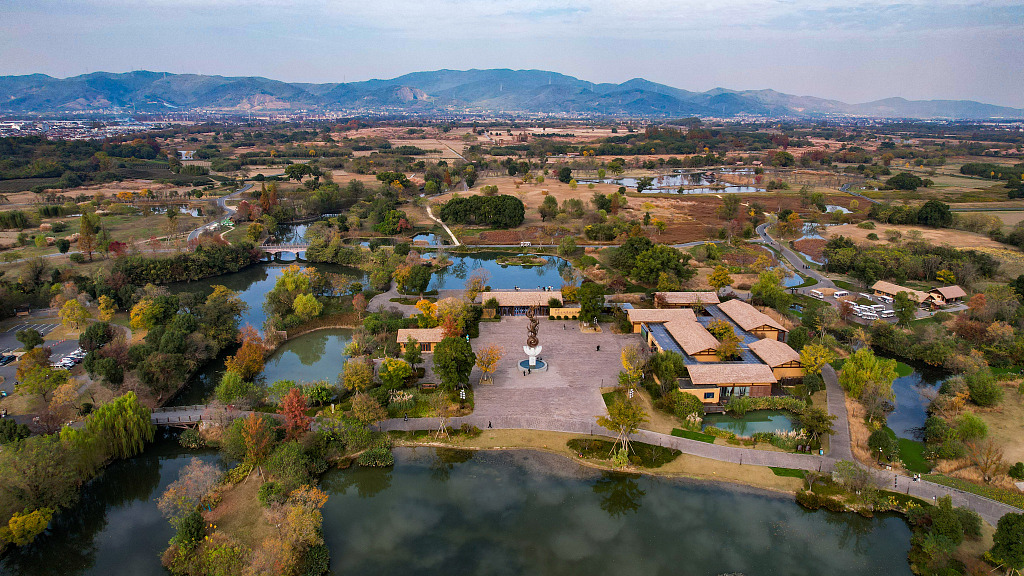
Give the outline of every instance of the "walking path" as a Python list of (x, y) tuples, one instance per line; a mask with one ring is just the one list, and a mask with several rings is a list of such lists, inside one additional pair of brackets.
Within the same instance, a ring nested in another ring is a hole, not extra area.
[(838, 382), (838, 378), (835, 369), (830, 365), (826, 364), (822, 369), (822, 377), (825, 383), (827, 395), (827, 407), (829, 414), (835, 416), (833, 423), (834, 434), (830, 437), (830, 456), (839, 460), (853, 460), (851, 444), (851, 435), (845, 401), (845, 394)]
[(461, 245), (461, 244), (455, 235), (445, 223), (438, 218), (433, 215), (432, 210), (428, 203), (426, 206), (426, 211), (429, 218), (440, 224), (450, 237), (454, 246), (457, 247)]

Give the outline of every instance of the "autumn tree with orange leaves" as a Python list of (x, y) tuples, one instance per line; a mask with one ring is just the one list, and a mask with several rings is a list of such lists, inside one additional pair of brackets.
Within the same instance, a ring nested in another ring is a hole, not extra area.
[(237, 373), (246, 381), (250, 381), (263, 371), (264, 365), (264, 354), (266, 349), (264, 341), (257, 331), (251, 326), (247, 325), (240, 332), (239, 338), (242, 344), (234, 356), (228, 357), (225, 362), (226, 369)]
[(257, 467), (269, 456), (274, 440), (274, 431), (271, 425), (263, 415), (252, 413), (243, 421), (242, 436), (245, 447), (245, 462)]
[(304, 432), (309, 430), (311, 418), (308, 417), (305, 412), (307, 408), (307, 400), (305, 396), (299, 388), (292, 388), (287, 394), (282, 402), (280, 412), (285, 418), (286, 435), (287, 439), (293, 439), (299, 436)]

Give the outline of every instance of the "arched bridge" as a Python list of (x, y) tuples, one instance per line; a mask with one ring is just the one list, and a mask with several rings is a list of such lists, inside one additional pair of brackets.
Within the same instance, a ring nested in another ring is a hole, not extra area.
[(260, 250), (267, 254), (288, 253), (297, 253), (305, 251), (309, 248), (309, 243), (284, 243), (282, 244), (264, 244), (258, 247)]

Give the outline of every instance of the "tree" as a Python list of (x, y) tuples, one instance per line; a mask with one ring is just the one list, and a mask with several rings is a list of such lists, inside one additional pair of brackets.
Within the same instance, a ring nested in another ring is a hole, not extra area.
[(28, 371), (25, 375), (20, 377), (21, 381), (18, 388), (28, 393), (39, 394), (44, 401), (47, 401), (47, 395), (55, 390), (69, 380), (69, 373), (65, 370), (52, 368), (49, 366), (38, 366)]
[(985, 482), (992, 482), (995, 477), (1005, 471), (1006, 467), (1003, 460), (1003, 452), (997, 443), (990, 439), (982, 442), (967, 442), (967, 456), (969, 461), (979, 470)]
[(804, 346), (800, 352), (800, 361), (804, 368), (806, 374), (820, 374), (823, 366), (830, 363), (835, 359), (835, 355), (830, 348), (822, 344), (809, 344)]
[(1002, 516), (997, 523), (997, 528), (993, 536), (993, 546), (990, 551), (991, 557), (998, 563), (1007, 570), (1008, 575), (1014, 571), (1019, 575), (1024, 569), (1024, 514), (1009, 513)]
[(354, 357), (349, 359), (345, 362), (343, 371), (341, 375), (342, 381), (346, 389), (357, 393), (369, 389), (373, 381), (373, 371), (366, 360), (361, 357)]
[(409, 335), (405, 344), (405, 349), (403, 355), (403, 359), (411, 366), (415, 369), (416, 365), (422, 363), (422, 354), (419, 342)]
[(243, 420), (241, 432), (246, 463), (257, 467), (261, 466), (269, 455), (274, 442), (275, 435), (274, 428), (269, 416), (253, 413)]
[(177, 529), (189, 514), (195, 511), (203, 500), (208, 496), (218, 483), (222, 475), (218, 467), (213, 464), (206, 463), (197, 458), (192, 458), (189, 464), (182, 468), (176, 480), (170, 484), (157, 501), (158, 508), (164, 516), (168, 518)]
[(580, 305), (580, 310), (579, 319), (583, 322), (590, 322), (602, 313), (604, 306), (604, 297), (605, 291), (602, 285), (592, 282), (585, 282), (579, 287), (578, 294), (578, 298)]
[(630, 446), (629, 436), (637, 431), (642, 423), (647, 421), (646, 415), (638, 402), (618, 396), (608, 407), (609, 416), (597, 416), (598, 425), (617, 433), (616, 441), (613, 447), (620, 446), (628, 453)]
[(386, 409), (374, 398), (368, 394), (362, 393), (357, 393), (352, 399), (352, 415), (355, 419), (364, 424), (372, 424), (387, 418), (388, 414)]
[(917, 304), (910, 297), (908, 293), (904, 291), (900, 291), (894, 296), (893, 305), (893, 309), (899, 324), (905, 326), (914, 320)]
[(304, 432), (308, 431), (310, 426), (311, 418), (305, 414), (308, 404), (306, 397), (299, 388), (292, 388), (287, 394), (284, 399), (281, 406), (280, 412), (285, 418), (286, 439), (293, 439), (299, 436)]
[(368, 302), (365, 296), (361, 291), (353, 296), (352, 301), (353, 307), (357, 313), (357, 316), (361, 319), (367, 308)]
[(711, 286), (717, 290), (725, 287), (731, 285), (733, 281), (729, 273), (729, 269), (720, 265), (715, 267), (715, 268), (709, 276), (708, 281)]
[(476, 355), (467, 339), (449, 336), (444, 338), (436, 347), (434, 353), (434, 368), (441, 381), (440, 386), (444, 389), (449, 390), (466, 385), (469, 381), (469, 376), (476, 361)]
[(558, 180), (563, 183), (568, 184), (572, 179), (572, 169), (566, 166), (563, 166), (558, 170), (557, 175)]
[(116, 312), (116, 306), (114, 301), (109, 295), (100, 295), (98, 299), (99, 319), (103, 322), (109, 322), (113, 317)]
[(215, 395), (218, 401), (224, 404), (235, 404), (252, 405), (257, 399), (258, 389), (254, 382), (245, 380), (238, 372), (231, 370), (226, 370), (222, 376), (215, 390)]
[(27, 352), (38, 346), (42, 345), (44, 342), (42, 335), (36, 330), (32, 328), (17, 331), (15, 337), (23, 345), (23, 349)]
[(29, 544), (47, 528), (55, 510), (51, 508), (40, 508), (27, 513), (14, 512), (6, 527), (0, 528), (0, 541), (6, 541), (18, 546), (24, 546)]
[(61, 254), (65, 254), (70, 251), (71, 244), (70, 240), (64, 238), (60, 238), (56, 240), (55, 244)]
[(293, 303), (293, 308), (295, 312), (302, 320), (307, 321), (314, 317), (319, 316), (323, 309), (323, 305), (316, 297), (311, 294), (300, 294), (295, 299)]
[(409, 363), (404, 360), (396, 358), (385, 358), (382, 362), (379, 371), (379, 376), (383, 385), (388, 388), (393, 389), (401, 388), (412, 375), (413, 371)]
[(146, 443), (154, 440), (155, 426), (151, 423), (151, 411), (140, 403), (134, 392), (129, 392), (106, 404), (102, 405), (89, 416), (86, 422), (86, 430), (97, 437), (105, 447), (106, 453), (114, 458), (122, 459), (130, 457), (142, 451)]
[(799, 415), (797, 418), (801, 427), (809, 434), (812, 439), (817, 439), (823, 435), (829, 435), (833, 434), (832, 423), (835, 418), (835, 415), (830, 415), (826, 409), (816, 406), (807, 406)]
[(495, 345), (490, 345), (480, 350), (476, 359), (476, 365), (481, 368), (482, 376), (481, 380), (491, 382), (492, 380), (491, 375), (495, 370), (499, 361), (502, 358), (504, 350), (499, 346)]
[(68, 301), (60, 308), (59, 315), (62, 325), (66, 328), (78, 330), (82, 324), (92, 317), (88, 310), (77, 300), (73, 299)]
[(838, 381), (846, 391), (859, 400), (868, 410), (869, 420), (884, 417), (885, 412), (890, 411), (895, 397), (892, 386), (897, 375), (895, 361), (876, 357), (870, 348), (861, 348), (852, 354), (843, 365)]
[(13, 418), (4, 418), (0, 420), (0, 445), (5, 444), (9, 444), (29, 437), (31, 433), (27, 425), (17, 423)]
[(97, 233), (97, 228), (94, 223), (93, 216), (83, 211), (80, 218), (79, 239), (78, 245), (80, 250), (87, 255), (91, 262), (93, 259), (93, 253), (96, 249)]
[(238, 373), (242, 380), (251, 381), (262, 372), (265, 364), (264, 353), (266, 349), (262, 339), (255, 330), (247, 326), (240, 335), (242, 344), (233, 356), (229, 356), (225, 361), (225, 369)]
[(882, 428), (875, 431), (869, 436), (868, 445), (872, 455), (877, 455), (880, 461), (891, 462), (899, 458), (900, 452), (900, 448), (897, 437), (889, 428)]

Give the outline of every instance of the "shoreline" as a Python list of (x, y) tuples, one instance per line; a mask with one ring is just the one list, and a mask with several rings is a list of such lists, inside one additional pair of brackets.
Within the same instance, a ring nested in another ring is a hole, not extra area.
[[(617, 469), (602, 461), (582, 458), (573, 453), (564, 443), (571, 439), (587, 437), (576, 434), (530, 430), (499, 430), (488, 431), (501, 436), (514, 436), (524, 434), (538, 442), (549, 441), (546, 445), (505, 439), (492, 443), (482, 437), (464, 439), (478, 444), (447, 442), (433, 440), (423, 441), (393, 438), (394, 447), (424, 447), (458, 449), (477, 451), (535, 451), (548, 453), (563, 457), (570, 461), (592, 469), (627, 474), (637, 474), (665, 478), (686, 479), (705, 482), (722, 483), (762, 490), (775, 494), (786, 494), (795, 501), (796, 493), (804, 484), (804, 480), (792, 477), (778, 476), (769, 467), (749, 464), (745, 465), (716, 461), (683, 452), (670, 462), (658, 468), (631, 467), (624, 469)], [(554, 441), (559, 441), (558, 445), (548, 446)]]

